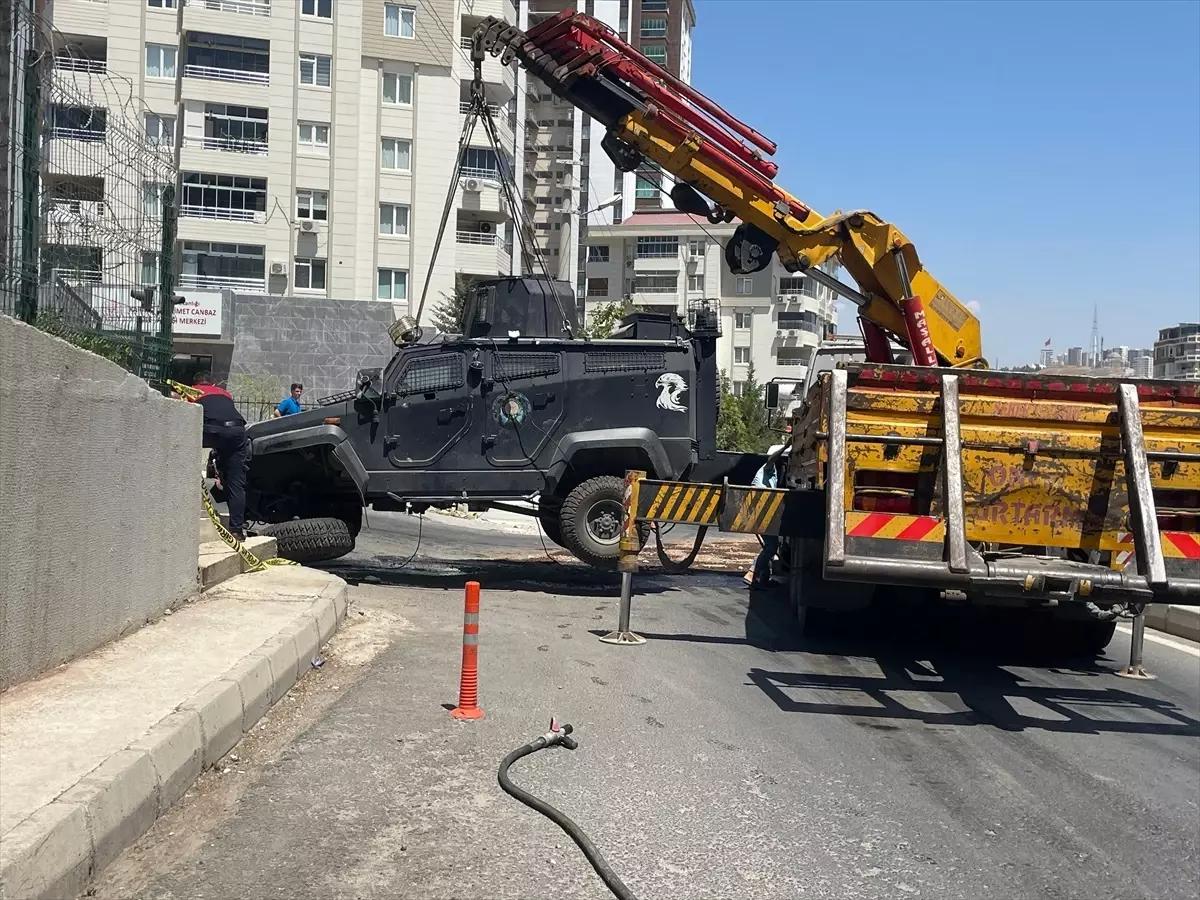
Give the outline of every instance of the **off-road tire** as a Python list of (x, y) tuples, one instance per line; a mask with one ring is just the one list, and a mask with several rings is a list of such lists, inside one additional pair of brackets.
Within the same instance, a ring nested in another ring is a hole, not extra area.
[(558, 546), (564, 546), (561, 523), (561, 504), (553, 501), (541, 501), (539, 505), (539, 513), (538, 520), (545, 537)]
[(1093, 658), (1101, 654), (1112, 640), (1116, 629), (1116, 621), (1086, 620), (1064, 620), (1054, 621), (1051, 631), (1051, 636), (1055, 649), (1060, 649), (1070, 656)]
[(258, 534), (274, 537), (277, 543), (279, 557), (303, 564), (337, 559), (353, 551), (355, 541), (345, 521), (337, 518), (323, 517), (300, 519), (260, 526), (255, 529)]
[[(598, 476), (584, 481), (569, 492), (562, 504), (559, 517), (561, 532), (561, 545), (583, 562), (602, 568), (615, 568), (619, 555), (619, 542), (603, 543), (596, 540), (588, 530), (586, 517), (596, 504), (606, 502), (620, 506), (624, 499), (624, 478), (616, 476)], [(639, 527), (640, 544), (644, 544), (649, 532), (649, 525)]]

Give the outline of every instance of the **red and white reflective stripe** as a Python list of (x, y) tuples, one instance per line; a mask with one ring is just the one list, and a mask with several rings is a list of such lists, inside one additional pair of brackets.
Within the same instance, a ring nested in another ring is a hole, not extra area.
[(1182, 532), (1169, 532), (1163, 531), (1161, 535), (1164, 556), (1170, 558), (1180, 558), (1192, 560), (1200, 560), (1200, 536), (1194, 534)]
[(945, 539), (945, 522), (939, 517), (853, 511), (846, 514), (846, 532), (848, 537), (866, 537), (898, 540), (940, 542)]
[(1118, 543), (1127, 549), (1114, 550), (1114, 569), (1123, 569), (1135, 557), (1134, 541), (1132, 533), (1128, 532), (1118, 532)]

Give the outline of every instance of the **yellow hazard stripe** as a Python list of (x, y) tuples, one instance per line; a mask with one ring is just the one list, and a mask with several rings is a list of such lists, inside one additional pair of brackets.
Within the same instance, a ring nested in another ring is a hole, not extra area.
[(653, 498), (647, 507), (645, 513), (638, 517), (643, 521), (667, 521), (685, 523), (710, 523), (720, 498), (720, 487), (716, 486), (679, 483), (667, 483), (656, 486)]

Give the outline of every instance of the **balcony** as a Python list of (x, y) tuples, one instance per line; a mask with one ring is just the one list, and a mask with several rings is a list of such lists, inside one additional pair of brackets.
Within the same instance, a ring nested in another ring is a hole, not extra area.
[(184, 218), (257, 223), (261, 224), (266, 222), (266, 215), (263, 211), (222, 207), (185, 204), (180, 206), (180, 216)]
[(264, 85), (269, 85), (269, 73), (222, 68), (202, 65), (186, 64), (183, 73), (185, 77), (247, 84)]
[(54, 69), (62, 71), (81, 72), (93, 74), (107, 74), (107, 59), (93, 59), (60, 54), (56, 54), (54, 58)]
[(250, 154), (264, 157), (268, 152), (268, 145), (266, 141), (259, 141), (228, 137), (188, 136), (184, 138), (184, 146), (210, 151)]
[(189, 274), (185, 273), (180, 276), (179, 287), (183, 289), (204, 290), (230, 290), (242, 293), (266, 293), (266, 278), (253, 278), (213, 275)]
[(494, 233), (458, 230), (455, 235), (456, 247), (456, 267), (459, 271), (475, 274), (491, 275), (496, 274), (508, 274), (511, 267), (511, 256), (505, 245), (503, 237)]
[[(497, 132), (501, 141), (506, 147), (511, 149), (515, 143), (515, 137), (507, 108), (492, 103), (488, 103), (488, 109), (497, 128)], [(490, 147), (490, 142), (481, 122), (476, 125), (471, 137), (471, 146)], [(459, 107), (460, 115), (466, 116), (470, 112), (471, 106), (470, 101), (460, 101)]]
[(192, 9), (244, 15), (267, 17), (271, 16), (271, 6), (269, 0), (185, 0), (185, 7)]

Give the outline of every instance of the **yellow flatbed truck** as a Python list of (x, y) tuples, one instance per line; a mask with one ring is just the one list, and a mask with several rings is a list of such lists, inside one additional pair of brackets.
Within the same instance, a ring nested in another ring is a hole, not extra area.
[[(725, 249), (725, 261), (735, 275), (761, 271), (776, 256), (784, 268), (822, 283), (857, 306), (866, 362), (832, 369), (812, 384), (793, 419), (786, 483), (777, 489), (647, 481), (634, 471), (627, 476), (622, 619), (613, 641), (633, 640), (628, 628), (630, 584), (641, 522), (685, 522), (737, 532), (778, 535), (786, 541), (792, 601), (802, 622), (810, 609), (861, 606), (880, 589), (930, 591), (946, 601), (1022, 606), (1064, 625), (1063, 636), (1079, 650), (1107, 645), (1119, 614), (1134, 615), (1135, 652), (1128, 675), (1140, 672), (1141, 610), (1149, 601), (1200, 605), (1200, 384), (1117, 378), (1065, 378), (988, 370), (978, 318), (924, 267), (910, 238), (867, 209), (823, 216), (775, 183), (774, 143), (632, 47), (610, 28), (590, 16), (566, 10), (523, 31), (493, 17), (484, 18), (473, 36), (472, 60), (491, 52), (505, 64), (516, 60), (551, 90), (607, 128), (601, 145), (621, 172), (661, 169), (675, 180), (668, 193), (676, 209), (715, 222), (739, 222)], [(836, 259), (856, 282), (852, 287), (819, 268), (826, 259)], [(906, 349), (915, 365), (894, 365), (893, 342)]]

